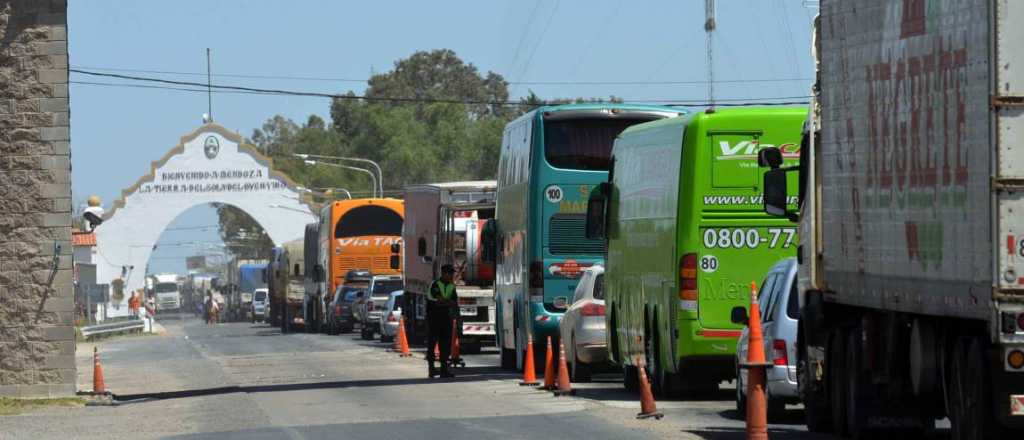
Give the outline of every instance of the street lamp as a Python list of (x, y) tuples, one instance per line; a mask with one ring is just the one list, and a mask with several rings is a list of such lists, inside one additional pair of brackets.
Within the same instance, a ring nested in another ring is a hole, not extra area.
[(382, 170), (378, 163), (372, 160), (361, 158), (349, 157), (333, 156), (309, 154), (299, 153), (295, 153), (294, 155), (304, 160), (311, 158), (339, 160), (345, 160), (372, 164), (376, 169), (377, 173), (378, 187), (380, 192), (382, 198), (384, 193), (383, 186), (383, 179)]
[[(377, 176), (373, 172), (368, 169), (364, 168), (355, 167), (327, 162), (323, 162), (314, 160), (310, 160), (306, 159), (304, 163), (311, 166), (320, 165), (344, 169), (346, 169), (364, 172), (370, 175), (372, 183), (377, 183)], [(383, 197), (383, 191), (382, 186), (377, 186), (380, 190), (380, 197)]]
[(315, 215), (310, 212), (299, 209), (292, 208), (290, 207), (277, 204), (271, 204), (267, 205), (271, 208), (282, 209), (303, 213), (315, 218), (317, 216)]
[(317, 194), (323, 196), (326, 194), (327, 190), (334, 191), (340, 191), (344, 192), (346, 196), (350, 199), (352, 199), (352, 196), (348, 189), (342, 188), (316, 188), (319, 190), (325, 190), (323, 191), (315, 191), (311, 189), (299, 186), (295, 188), (301, 192), (312, 194)]

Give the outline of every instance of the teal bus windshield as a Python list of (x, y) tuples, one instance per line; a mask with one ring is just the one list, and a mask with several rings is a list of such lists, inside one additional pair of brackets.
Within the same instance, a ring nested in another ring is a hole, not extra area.
[(603, 240), (585, 238), (585, 210), (590, 191), (597, 184), (606, 180), (611, 166), (611, 151), (616, 137), (629, 126), (683, 114), (680, 110), (665, 107), (616, 104), (573, 104), (536, 109), (508, 124), (504, 131), (499, 162), (496, 216), (497, 224), (498, 253), (496, 267), (497, 327), (499, 343), (506, 350), (523, 350), (523, 339), (529, 334), (538, 340), (546, 336), (557, 337), (558, 321), (569, 305), (582, 270), (603, 261), (605, 249)]

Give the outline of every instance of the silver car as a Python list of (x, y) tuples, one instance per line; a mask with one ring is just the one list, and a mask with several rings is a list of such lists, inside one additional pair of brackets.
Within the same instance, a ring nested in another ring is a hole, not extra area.
[(401, 320), (401, 303), (404, 290), (399, 290), (390, 293), (389, 298), (379, 318), (380, 323), (379, 326), (381, 335), (380, 342), (391, 342), (396, 337)]
[(603, 266), (595, 265), (585, 269), (576, 288), (572, 304), (565, 313), (560, 322), (560, 334), (566, 350), (566, 360), (570, 367), (571, 380), (577, 382), (590, 381), (591, 371), (595, 365), (607, 362), (608, 356), (606, 337), (604, 291), (603, 287), (604, 271)]
[[(774, 365), (766, 369), (766, 381), (768, 416), (770, 420), (776, 420), (784, 414), (786, 404), (799, 404), (796, 369), (797, 354), (796, 349), (799, 310), (796, 280), (798, 266), (796, 258), (788, 258), (780, 261), (770, 268), (765, 278), (759, 286), (758, 302), (761, 316), (766, 361)], [(736, 405), (741, 413), (746, 411), (746, 369), (737, 369)], [(742, 331), (737, 348), (737, 364), (746, 362), (748, 345), (748, 326)]]

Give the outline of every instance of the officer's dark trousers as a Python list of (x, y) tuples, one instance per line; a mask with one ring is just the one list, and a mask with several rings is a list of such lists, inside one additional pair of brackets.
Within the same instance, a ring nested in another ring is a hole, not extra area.
[(439, 346), (441, 369), (447, 371), (447, 361), (451, 352), (452, 323), (447, 313), (431, 313), (428, 319), (428, 323), (429, 329), (427, 341), (427, 358), (431, 366), (434, 364), (434, 349), (436, 343)]

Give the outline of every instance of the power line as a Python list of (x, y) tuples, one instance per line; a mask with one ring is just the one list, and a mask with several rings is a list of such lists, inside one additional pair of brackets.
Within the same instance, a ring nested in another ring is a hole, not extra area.
[[(397, 97), (369, 97), (357, 95), (345, 95), (317, 92), (257, 88), (238, 86), (212, 84), (215, 93), (232, 93), (316, 97), (320, 98), (364, 100), (371, 102), (439, 103), (463, 104), (504, 105), (515, 106), (530, 105), (520, 101), (509, 101), (461, 100)], [(87, 71), (76, 69), (69, 69), (70, 72), (86, 75), (173, 85), (171, 86), (161, 86), (125, 83), (106, 83), (82, 81), (68, 81), (74, 84), (120, 87), (157, 89), (205, 93), (206, 84), (184, 81)], [(792, 100), (796, 99), (807, 100), (811, 96), (782, 96), (780, 97), (751, 97), (716, 99), (716, 102), (729, 103), (734, 106), (750, 104), (771, 104), (762, 101)], [(687, 106), (708, 106), (701, 98), (656, 99), (629, 99), (624, 101)], [(792, 102), (788, 101), (779, 104), (801, 104), (807, 101)]]
[[(707, 84), (708, 80), (670, 80), (666, 81), (620, 80), (571, 81), (567, 80), (545, 80), (541, 81), (507, 81), (511, 85), (546, 85), (569, 86), (619, 85), (638, 86), (687, 85), (700, 85)], [(367, 83), (367, 79), (292, 76), (284, 75), (226, 74), (212, 74), (213, 77), (232, 78), (313, 81), (338, 82), (356, 82)], [(194, 72), (120, 68), (72, 66), (71, 71), (80, 70), (107, 72), (119, 72), (176, 75), (205, 77), (206, 73)], [(763, 78), (715, 80), (715, 84), (789, 82), (812, 81), (814, 77), (792, 77), (790, 78)], [(200, 84), (205, 88), (205, 84)]]
[(520, 81), (528, 72), (533, 58), (540, 45), (544, 42), (544, 38), (554, 18), (558, 11), (559, 4), (559, 0), (555, 0), (555, 3), (551, 13), (548, 18), (538, 38), (537, 42), (534, 46), (525, 62), (524, 66), (519, 75)]

